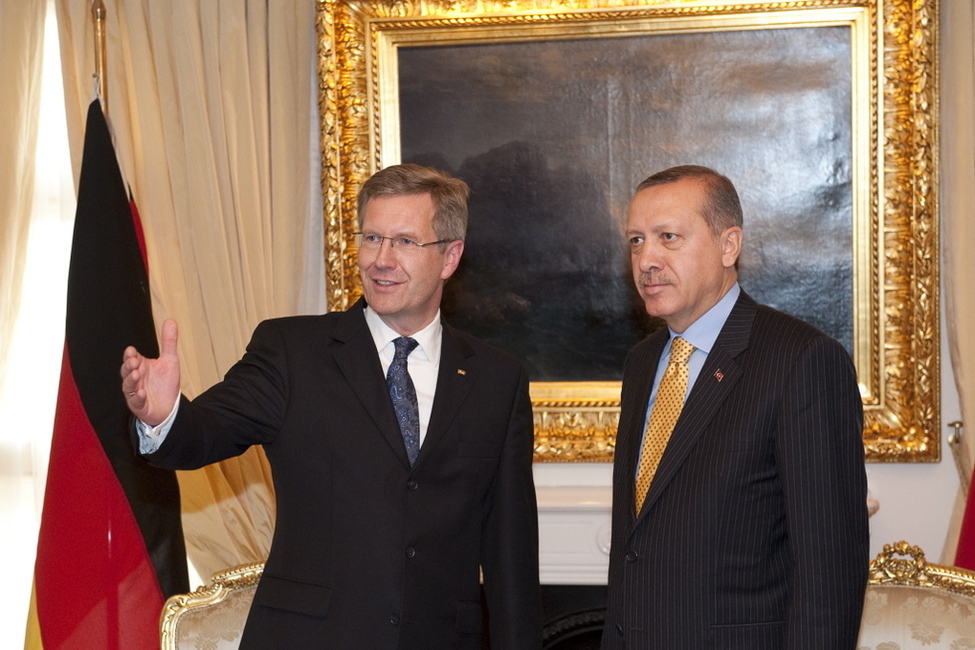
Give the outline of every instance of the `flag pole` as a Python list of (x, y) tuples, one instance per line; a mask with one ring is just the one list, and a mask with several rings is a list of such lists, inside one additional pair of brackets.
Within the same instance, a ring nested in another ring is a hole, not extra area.
[(97, 90), (101, 100), (103, 110), (107, 116), (108, 108), (106, 62), (106, 28), (105, 24), (106, 10), (103, 0), (93, 0), (92, 7), (92, 13), (94, 21), (95, 43), (95, 77), (97, 85)]

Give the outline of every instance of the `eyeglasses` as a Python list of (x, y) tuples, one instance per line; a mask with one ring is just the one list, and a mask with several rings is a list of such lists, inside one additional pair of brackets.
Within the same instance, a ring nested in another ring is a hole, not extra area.
[(372, 233), (354, 232), (356, 246), (361, 249), (370, 250), (380, 250), (384, 240), (389, 240), (391, 248), (396, 248), (401, 252), (409, 254), (417, 252), (423, 248), (434, 245), (448, 243), (453, 240), (447, 239), (424, 243), (417, 242), (407, 237), (388, 237)]

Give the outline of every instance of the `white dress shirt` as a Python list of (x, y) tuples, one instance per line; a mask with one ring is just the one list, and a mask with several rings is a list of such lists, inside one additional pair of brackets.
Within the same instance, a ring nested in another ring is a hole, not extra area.
[[(410, 337), (417, 341), (418, 345), (408, 356), (408, 370), (416, 391), (418, 404), (420, 429), (419, 434), (421, 448), (428, 428), (435, 394), (440, 361), (442, 337), (442, 327), (439, 309), (434, 320)], [(401, 336), (383, 321), (368, 305), (365, 309), (365, 318), (376, 346), (385, 376), (393, 360), (395, 347), (393, 341)]]

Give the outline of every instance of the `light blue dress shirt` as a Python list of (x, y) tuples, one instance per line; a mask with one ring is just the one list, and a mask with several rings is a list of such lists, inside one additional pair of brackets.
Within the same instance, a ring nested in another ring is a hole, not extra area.
[[(670, 338), (666, 344), (659, 361), (644, 420), (644, 432), (646, 429), (659, 386), (670, 359), (673, 337), (681, 336), (695, 347), (688, 360), (689, 376), (685, 401), (698, 377), (709, 354), (719, 334), (739, 297), (741, 290), (736, 282), (714, 306), (686, 329), (683, 333), (677, 334), (670, 327)], [(643, 443), (641, 441), (641, 456)]]

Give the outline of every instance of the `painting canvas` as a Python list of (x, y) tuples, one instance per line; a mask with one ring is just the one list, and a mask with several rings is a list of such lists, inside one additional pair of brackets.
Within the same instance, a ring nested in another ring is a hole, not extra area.
[(648, 317), (633, 286), (624, 232), (627, 204), (636, 185), (649, 174), (677, 164), (705, 164), (729, 176), (740, 192), (745, 216), (745, 244), (740, 266), (740, 284), (756, 299), (812, 322), (853, 350), (854, 297), (851, 36), (845, 25), (572, 39), (398, 47), (400, 158), (444, 169), (467, 181), (471, 188), (469, 235), (463, 264), (449, 284), (444, 308), (452, 323), (521, 357), (535, 381), (619, 381), (626, 350), (662, 323)]

